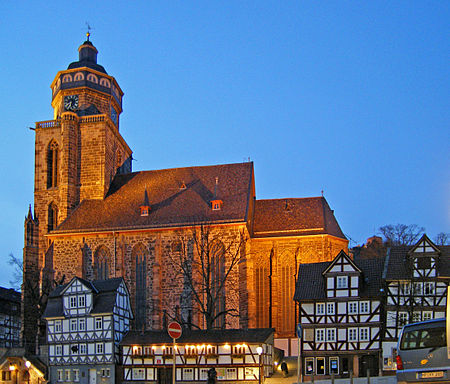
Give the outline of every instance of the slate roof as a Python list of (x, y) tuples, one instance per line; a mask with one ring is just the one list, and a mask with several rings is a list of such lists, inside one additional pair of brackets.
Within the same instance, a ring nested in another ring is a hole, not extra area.
[[(236, 329), (214, 330), (188, 330), (184, 329), (181, 337), (177, 339), (177, 343), (252, 343), (262, 343), (267, 341), (273, 334), (275, 330), (272, 328), (257, 328), (253, 329)], [(168, 343), (172, 343), (172, 339), (165, 329), (160, 331), (129, 331), (122, 341), (121, 345), (163, 344)]]
[[(98, 280), (90, 282), (77, 277), (73, 278), (78, 279), (85, 285), (92, 290), (94, 294), (93, 307), (91, 314), (110, 313), (113, 311), (116, 299), (116, 292), (118, 288), (123, 280), (122, 278), (115, 278), (104, 280)], [(72, 281), (67, 284), (56, 287), (50, 294), (45, 311), (42, 318), (60, 317), (64, 316), (62, 297), (66, 288), (72, 283), (73, 279)]]
[(285, 235), (308, 235), (327, 234), (346, 239), (334, 215), (334, 211), (330, 209), (329, 205), (324, 197), (312, 197), (310, 198), (295, 198), (264, 200), (256, 200), (255, 205), (255, 210), (254, 225), (253, 229), (255, 237), (267, 237)]
[(9, 288), (10, 289), (6, 288), (0, 287), (0, 299), (3, 300), (19, 303), (21, 302), (21, 293), (14, 290), (15, 289)]
[[(388, 255), (386, 258), (385, 279), (392, 280), (407, 279), (411, 277), (411, 273), (410, 260), (408, 256), (408, 252), (415, 247), (415, 244), (411, 246), (393, 246), (388, 249)], [(437, 265), (438, 276), (450, 278), (450, 246), (435, 246), (441, 251)]]
[[(329, 266), (333, 262), (324, 262), (320, 263), (316, 263), (300, 264), (298, 278), (294, 295), (294, 301), (322, 300), (327, 299), (326, 294), (325, 279), (322, 274)], [(382, 275), (384, 264), (384, 258), (374, 258), (370, 259), (354, 259), (353, 261), (356, 266), (361, 269), (363, 282), (360, 287), (360, 297), (375, 297), (379, 295), (382, 287)]]
[[(197, 224), (202, 222), (212, 224), (234, 222), (246, 222), (251, 195), (253, 178), (253, 162), (208, 166), (190, 167), (137, 172), (115, 176), (106, 197), (102, 200), (84, 200), (74, 211), (53, 233), (65, 233), (69, 232), (156, 228)], [(214, 198), (215, 182), (218, 177), (217, 198), (223, 201), (222, 209), (213, 211), (209, 202)], [(141, 216), (139, 207), (144, 203), (145, 190), (147, 190), (151, 209), (148, 216)], [(181, 188), (183, 184), (187, 187)]]

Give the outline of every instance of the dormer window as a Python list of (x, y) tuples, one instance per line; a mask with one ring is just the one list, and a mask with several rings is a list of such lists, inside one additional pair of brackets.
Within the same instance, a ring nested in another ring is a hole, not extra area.
[(348, 288), (348, 277), (346, 276), (338, 276), (337, 279), (337, 288), (340, 289)]
[(222, 209), (223, 201), (221, 200), (212, 200), (211, 203), (212, 210), (220, 210)]
[(147, 216), (149, 215), (150, 207), (148, 206), (141, 206), (140, 209), (140, 215), (143, 216)]
[(70, 308), (77, 308), (77, 297), (75, 296), (71, 296), (70, 299)]

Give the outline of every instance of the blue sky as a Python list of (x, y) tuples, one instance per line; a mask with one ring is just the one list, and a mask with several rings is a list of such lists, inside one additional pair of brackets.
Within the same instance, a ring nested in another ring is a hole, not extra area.
[(84, 41), (87, 21), (93, 27), (91, 39), (99, 51), (98, 61), (119, 83), (125, 94), (120, 130), (134, 152), (134, 170), (141, 170), (240, 162), (250, 159), (255, 163), (257, 199), (319, 196), (322, 190), (346, 235), (353, 240), (350, 245), (361, 244), (382, 225), (401, 223), (422, 225), (432, 239), (438, 232), (450, 232), (449, 90), (450, 2), (440, 1), (126, 1), (21, 2), (5, 0), (0, 3), (0, 18), (2, 90), (0, 94), (2, 121), (0, 130), (1, 226), (0, 286), (8, 286), (11, 273), (7, 260), (10, 252), (21, 258), (23, 243), (23, 220), (33, 199), (34, 133), (27, 128), (40, 121), (52, 119), (50, 84), (57, 73), (78, 57), (77, 47)]

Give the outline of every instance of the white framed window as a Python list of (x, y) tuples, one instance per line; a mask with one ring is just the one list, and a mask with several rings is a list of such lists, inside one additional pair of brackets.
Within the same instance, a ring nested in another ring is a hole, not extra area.
[(337, 288), (340, 289), (348, 288), (348, 277), (346, 276), (338, 276), (337, 279)]
[(433, 312), (431, 311), (424, 311), (422, 314), (422, 319), (423, 321), (432, 319), (433, 317)]
[(63, 374), (64, 376), (64, 374), (62, 369), (58, 369), (57, 372), (57, 381), (62, 382), (64, 378)]
[(358, 302), (349, 302), (348, 305), (348, 310), (349, 314), (357, 314), (358, 312)]
[(408, 322), (408, 316), (407, 312), (399, 312), (398, 315), (398, 326), (401, 327), (404, 325), (406, 325)]
[(335, 304), (334, 302), (332, 303), (327, 303), (327, 314), (330, 315), (334, 315), (335, 313)]
[(73, 381), (75, 382), (79, 382), (79, 369), (74, 369), (73, 372)]
[(370, 312), (370, 306), (368, 301), (361, 301), (360, 304), (360, 314), (369, 314)]
[(414, 295), (422, 295), (423, 293), (423, 286), (422, 282), (415, 282), (414, 285)]
[(96, 343), (96, 354), (103, 354), (103, 343)]
[(199, 379), (202, 381), (206, 381), (208, 378), (208, 372), (209, 368), (200, 368), (199, 377), (200, 375)]
[(315, 338), (316, 342), (324, 342), (325, 340), (325, 330), (323, 329), (316, 329), (315, 332)]
[(360, 341), (369, 341), (369, 328), (367, 327), (363, 327), (365, 328), (360, 328), (360, 333), (359, 331), (360, 337)]
[(235, 368), (226, 368), (226, 379), (229, 380), (237, 380), (237, 369)]
[(54, 328), (55, 332), (61, 332), (61, 328), (63, 327), (61, 327), (62, 323), (61, 320), (55, 320), (55, 323)]
[(358, 341), (358, 328), (349, 328), (348, 331), (348, 340), (353, 342)]
[(78, 323), (79, 329), (80, 331), (84, 331), (86, 328), (86, 322), (84, 318), (80, 318), (82, 319), (79, 319), (79, 325)]
[(80, 295), (78, 298), (78, 307), (85, 307), (85, 297), (84, 295)]
[(412, 323), (421, 321), (421, 312), (419, 311), (414, 311), (413, 314)]
[(401, 283), (400, 281), (400, 294), (404, 295), (408, 295), (410, 291), (410, 283), (406, 281), (402, 281)]
[(81, 355), (86, 355), (87, 351), (87, 345), (85, 344), (80, 344), (79, 346), (79, 350)]
[(70, 319), (70, 330), (73, 331), (77, 331), (77, 327), (78, 319), (74, 318), (76, 319)]
[(133, 368), (132, 371), (132, 379), (135, 380), (145, 380), (145, 369), (143, 368)]
[(55, 355), (57, 356), (61, 356), (62, 354), (62, 345), (56, 345), (55, 348)]
[(327, 338), (327, 342), (335, 342), (336, 340), (336, 329), (334, 328), (329, 328), (326, 330)]
[(193, 368), (183, 368), (183, 380), (190, 380), (188, 381), (194, 380), (194, 377)]
[(103, 324), (102, 317), (96, 317), (95, 320), (95, 329), (97, 330), (101, 330), (103, 326)]
[(325, 304), (323, 303), (317, 303), (316, 306), (316, 313), (317, 315), (321, 315), (325, 314)]
[(77, 297), (75, 296), (70, 296), (69, 301), (70, 308), (76, 308), (77, 306)]
[(424, 285), (424, 294), (427, 295), (433, 295), (435, 290), (435, 286), (434, 282), (425, 282)]
[(65, 381), (71, 381), (71, 371), (70, 369), (66, 369), (65, 372)]

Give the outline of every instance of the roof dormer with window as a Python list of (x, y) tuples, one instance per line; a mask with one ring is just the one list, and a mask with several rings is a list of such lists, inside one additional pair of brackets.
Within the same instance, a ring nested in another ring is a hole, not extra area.
[(65, 289), (62, 295), (64, 314), (69, 317), (74, 316), (80, 316), (88, 314), (92, 309), (93, 302), (92, 298), (93, 294), (92, 289), (87, 285), (91, 285), (87, 282), (83, 282), (81, 279), (75, 278)]
[(417, 244), (409, 251), (408, 255), (412, 263), (413, 271), (413, 278), (437, 277), (437, 263), (439, 259), (440, 251), (430, 240), (426, 235), (423, 235)]
[(328, 298), (337, 297), (359, 297), (359, 283), (361, 275), (361, 271), (344, 251), (341, 251), (326, 270), (323, 273)]

